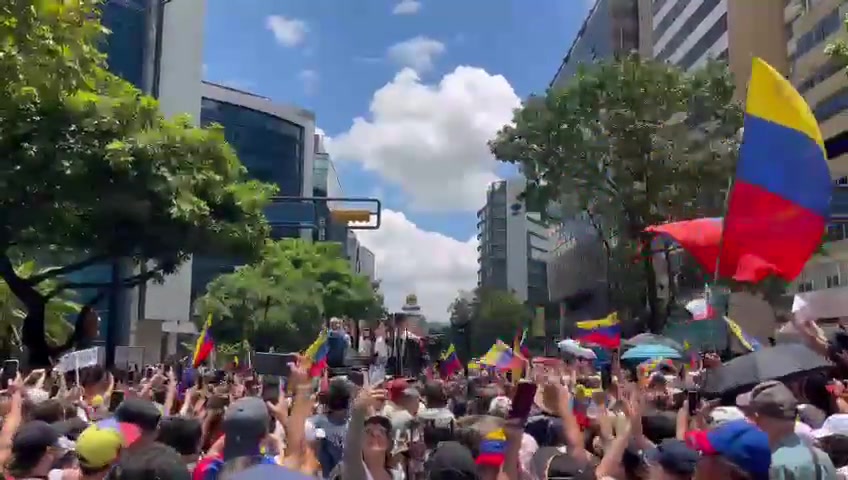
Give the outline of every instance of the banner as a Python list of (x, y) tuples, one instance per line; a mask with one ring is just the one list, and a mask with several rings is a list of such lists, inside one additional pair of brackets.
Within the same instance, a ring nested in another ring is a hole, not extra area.
[(86, 367), (100, 364), (100, 353), (101, 347), (92, 347), (92, 348), (71, 352), (62, 356), (55, 368), (59, 372), (64, 373), (81, 369)]

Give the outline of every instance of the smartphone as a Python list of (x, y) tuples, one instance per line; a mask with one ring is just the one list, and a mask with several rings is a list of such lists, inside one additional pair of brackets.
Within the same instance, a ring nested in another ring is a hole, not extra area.
[(526, 419), (529, 415), (534, 402), (537, 389), (537, 385), (534, 383), (526, 381), (520, 381), (517, 386), (512, 401), (512, 405), (509, 414), (509, 419)]
[(6, 360), (3, 365), (2, 374), (0, 374), (0, 384), (2, 384), (2, 388), (4, 389), (8, 388), (9, 382), (16, 378), (19, 370), (19, 361), (15, 359), (10, 360)]
[(601, 386), (604, 391), (607, 391), (612, 384), (612, 370), (610, 365), (602, 367), (601, 372)]
[(133, 385), (135, 384), (135, 380), (136, 372), (135, 370), (129, 370), (127, 373), (127, 384), (129, 385)]
[(124, 399), (124, 392), (119, 390), (115, 390), (111, 393), (109, 403), (109, 408), (108, 406), (110, 412), (114, 412), (123, 401)]
[(688, 412), (690, 416), (694, 416), (697, 412), (699, 406), (700, 400), (700, 394), (698, 390), (691, 389), (687, 393)]
[(273, 404), (277, 404), (279, 402), (280, 392), (280, 382), (278, 377), (267, 376), (267, 377), (263, 379), (262, 395), (262, 399)]

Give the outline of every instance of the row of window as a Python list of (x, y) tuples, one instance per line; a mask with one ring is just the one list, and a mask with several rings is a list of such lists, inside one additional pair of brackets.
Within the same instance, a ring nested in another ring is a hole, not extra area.
[(704, 0), (701, 4), (686, 20), (679, 29), (666, 44), (661, 52), (656, 56), (659, 60), (664, 61), (668, 59), (680, 46), (686, 39), (691, 37), (693, 32), (715, 8), (719, 6), (721, 0)]
[(671, 8), (655, 27), (653, 34), (655, 39), (660, 39), (663, 35), (671, 26), (690, 2), (678, 0)]
[(677, 63), (682, 69), (687, 70), (696, 62), (711, 48), (715, 45), (727, 30), (727, 13), (724, 13), (719, 19), (693, 46)]
[(803, 81), (798, 84), (797, 88), (799, 93), (803, 94), (829, 78), (835, 74), (843, 70), (843, 67), (837, 62), (830, 60), (822, 65)]
[[(797, 289), (798, 293), (810, 292), (816, 289), (815, 282), (812, 280), (806, 280), (798, 283)], [(830, 275), (825, 278), (825, 288), (835, 288), (840, 286), (840, 278), (838, 274), (833, 274), (835, 275)]]
[(816, 118), (820, 123), (824, 122), (840, 113), (848, 107), (848, 87), (843, 87), (826, 98), (817, 104), (813, 110)]
[(809, 31), (805, 33), (798, 38), (796, 48), (790, 57), (793, 62), (808, 52), (817, 47), (828, 37), (839, 30), (842, 25), (839, 8), (836, 8), (824, 17)]

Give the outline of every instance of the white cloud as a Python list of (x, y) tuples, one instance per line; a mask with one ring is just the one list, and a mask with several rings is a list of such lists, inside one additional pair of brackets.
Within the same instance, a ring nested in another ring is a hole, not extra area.
[(391, 60), (404, 67), (409, 67), (419, 72), (429, 71), (433, 68), (435, 59), (445, 52), (445, 45), (441, 42), (425, 36), (418, 36), (388, 47), (387, 55)]
[(379, 230), (358, 231), (357, 235), (360, 241), (375, 254), (377, 275), (381, 282), (381, 289), (384, 294), (387, 308), (391, 311), (399, 311), (407, 294), (416, 293), (423, 314), (431, 321), (447, 322), (448, 318), (447, 309), (460, 289), (471, 290), (476, 285), (477, 257), (477, 238), (462, 242), (436, 232), (421, 230), (402, 213), (383, 209), (382, 214), (382, 224)]
[(266, 28), (272, 31), (278, 43), (287, 47), (293, 47), (301, 44), (304, 40), (309, 30), (308, 25), (304, 21), (277, 15), (273, 15), (266, 18)]
[(303, 84), (305, 92), (309, 95), (314, 94), (317, 90), (319, 81), (319, 77), (318, 73), (314, 70), (309, 69), (305, 69), (300, 71), (298, 76), (300, 80)]
[(424, 84), (412, 69), (404, 69), (390, 82), (375, 92), (370, 105), (370, 118), (357, 117), (348, 131), (328, 140), (327, 148), (337, 161), (354, 160), (367, 169), (378, 173), (387, 181), (399, 186), (409, 198), (412, 207), (421, 210), (476, 210), (484, 204), (487, 185), (496, 179), (495, 170), (497, 163), (491, 155), (487, 143), (503, 125), (511, 121), (513, 109), (520, 105), (519, 99), (506, 79), (500, 75), (492, 75), (479, 68), (460, 66), (433, 85)]
[(420, 1), (416, 0), (401, 0), (400, 3), (396, 4), (394, 8), (392, 13), (395, 15), (411, 15), (415, 14), (419, 12), (422, 6)]

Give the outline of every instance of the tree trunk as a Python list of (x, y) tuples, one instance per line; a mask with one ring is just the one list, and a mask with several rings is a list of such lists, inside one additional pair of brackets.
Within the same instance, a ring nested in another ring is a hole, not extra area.
[(647, 321), (648, 328), (651, 333), (660, 334), (664, 326), (664, 317), (659, 306), (659, 301), (657, 293), (657, 284), (656, 273), (653, 266), (651, 244), (652, 234), (641, 233), (640, 236), (642, 255), (642, 261), (646, 283), (646, 289), (648, 308), (649, 311)]
[(28, 365), (32, 368), (50, 367), (50, 349), (46, 339), (45, 318), (47, 299), (26, 280), (17, 275), (8, 254), (4, 253), (0, 257), (0, 276), (7, 284), (12, 292), (22, 304), (27, 313), (22, 323), (21, 336), (22, 345), (27, 347), (29, 354)]

